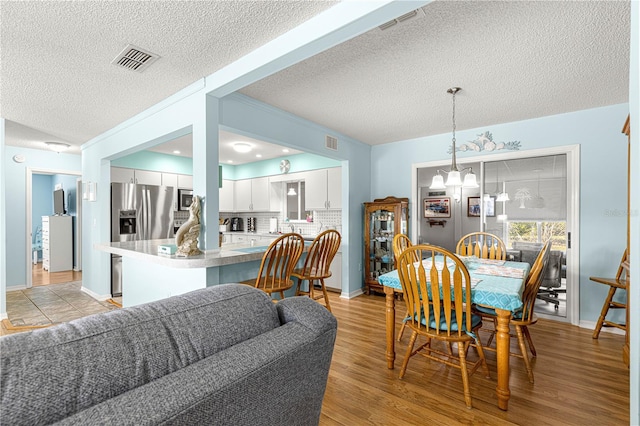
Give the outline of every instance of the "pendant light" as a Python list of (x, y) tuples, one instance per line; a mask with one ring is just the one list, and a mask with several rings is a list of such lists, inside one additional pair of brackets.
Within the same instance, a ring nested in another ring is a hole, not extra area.
[[(462, 89), (458, 87), (453, 87), (447, 90), (446, 92), (452, 94), (452, 124), (452, 159), (450, 171), (438, 170), (435, 176), (433, 177), (430, 189), (446, 189), (446, 187), (452, 187), (475, 188), (479, 187), (476, 177), (471, 167), (465, 168), (461, 170), (458, 167), (456, 159), (456, 141), (455, 132), (456, 128), (455, 119), (455, 95)], [(461, 179), (461, 172), (468, 169), (469, 171), (464, 178), (464, 183)], [(440, 171), (447, 173), (447, 180), (445, 184)]]
[[(502, 185), (502, 192), (497, 192), (497, 188), (496, 191), (497, 195), (496, 197), (496, 201), (499, 202), (505, 202), (510, 201), (509, 195), (507, 191), (506, 193), (505, 186), (505, 182), (503, 182)], [(497, 163), (496, 172), (496, 188), (498, 187), (499, 181), (499, 171), (500, 163)]]

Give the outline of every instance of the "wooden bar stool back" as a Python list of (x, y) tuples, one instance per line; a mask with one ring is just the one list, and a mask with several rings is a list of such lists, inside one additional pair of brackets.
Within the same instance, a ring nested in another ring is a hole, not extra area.
[(284, 299), (284, 291), (293, 287), (293, 282), (291, 278), (292, 273), (304, 249), (304, 240), (301, 235), (294, 233), (289, 233), (283, 235), (272, 242), (263, 256), (258, 275), (255, 279), (247, 280), (240, 282), (243, 284), (253, 285), (269, 294), (279, 293), (281, 299)]
[(615, 294), (618, 289), (627, 290), (629, 277), (627, 269), (623, 266), (629, 261), (628, 250), (625, 250), (616, 274), (615, 278), (590, 277), (590, 280), (600, 284), (608, 285), (610, 288), (602, 309), (593, 334), (593, 339), (598, 339), (602, 327), (615, 327), (626, 331), (626, 324), (618, 323), (605, 319), (610, 308), (617, 309), (627, 309), (627, 304), (626, 303), (613, 300)]
[[(318, 235), (312, 243), (308, 253), (303, 267), (295, 269), (291, 274), (298, 279), (296, 295), (306, 295), (315, 300), (324, 299), (325, 306), (330, 312), (331, 310), (324, 279), (332, 276), (330, 266), (341, 244), (341, 236), (339, 232), (335, 230), (327, 230)], [(314, 291), (314, 281), (318, 281), (321, 288), (321, 294), (316, 295)], [(305, 280), (309, 282), (308, 291), (304, 291), (301, 286), (302, 282)]]

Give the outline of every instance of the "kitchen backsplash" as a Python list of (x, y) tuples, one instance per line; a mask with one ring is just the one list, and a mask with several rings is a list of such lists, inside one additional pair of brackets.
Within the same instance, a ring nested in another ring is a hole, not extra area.
[(296, 233), (301, 231), (304, 235), (315, 234), (330, 228), (336, 229), (341, 233), (342, 217), (342, 210), (325, 210), (323, 211), (314, 211), (314, 222), (302, 222), (292, 223), (284, 222), (284, 215), (272, 212), (240, 213), (221, 213), (221, 217), (225, 218), (230, 217), (242, 217), (245, 232), (247, 227), (247, 219), (254, 216), (257, 220), (256, 233), (269, 233), (269, 219), (276, 216), (278, 220), (278, 229), (282, 232), (290, 232), (290, 226), (293, 225)]

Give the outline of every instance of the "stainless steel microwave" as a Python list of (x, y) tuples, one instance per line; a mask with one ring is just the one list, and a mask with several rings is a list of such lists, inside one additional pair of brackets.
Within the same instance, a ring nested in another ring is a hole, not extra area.
[(193, 191), (191, 190), (182, 189), (178, 189), (178, 209), (181, 210), (188, 210), (191, 205), (193, 197)]

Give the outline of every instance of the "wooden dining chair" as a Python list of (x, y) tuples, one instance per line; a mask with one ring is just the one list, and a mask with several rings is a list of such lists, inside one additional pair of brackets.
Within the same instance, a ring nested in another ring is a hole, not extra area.
[[(330, 266), (340, 246), (341, 240), (341, 236), (339, 232), (335, 230), (327, 230), (318, 235), (313, 241), (307, 254), (303, 267), (295, 269), (291, 275), (297, 279), (296, 295), (306, 295), (315, 300), (324, 299), (325, 306), (330, 312), (331, 310), (324, 279), (332, 276)], [(314, 291), (314, 282), (318, 281), (321, 288), (321, 295), (316, 295)], [(303, 281), (308, 281), (308, 291), (304, 291), (301, 286)]]
[[(471, 311), (471, 282), (468, 270), (462, 261), (453, 253), (443, 248), (426, 244), (413, 246), (401, 252), (398, 263), (398, 274), (409, 312), (409, 319), (405, 322), (412, 332), (399, 377), (404, 377), (410, 357), (418, 354), (461, 370), (465, 402), (468, 408), (472, 408), (472, 403), (469, 382), (469, 378), (481, 365), (487, 377), (490, 377), (481, 342), (476, 335), (482, 324), (482, 318)], [(442, 341), (446, 344), (457, 343), (457, 356), (432, 347), (432, 340)], [(466, 359), (470, 343), (474, 343), (478, 356), (477, 362)], [(418, 335), (425, 336), (426, 342), (414, 349)], [(427, 258), (421, 262), (414, 262), (416, 258), (420, 259)]]
[[(549, 263), (551, 243), (549, 239), (545, 244), (539, 253), (526, 279), (523, 294), (523, 305), (521, 309), (512, 313), (510, 323), (515, 329), (519, 347), (520, 353), (510, 352), (510, 355), (516, 357), (523, 359), (530, 383), (534, 383), (534, 377), (530, 359), (528, 355), (526, 342), (534, 358), (537, 354), (528, 327), (537, 323), (537, 317), (534, 313), (534, 307), (538, 291), (543, 280), (544, 274)], [(490, 333), (485, 349), (492, 351), (497, 350), (490, 345), (496, 332), (497, 315), (494, 309), (473, 305), (474, 312), (482, 316), (483, 320), (486, 319), (493, 321), (494, 326)]]
[(628, 250), (625, 250), (618, 268), (615, 278), (590, 277), (590, 280), (600, 284), (608, 285), (610, 288), (604, 303), (593, 334), (593, 339), (598, 339), (602, 327), (615, 327), (626, 331), (627, 327), (626, 324), (614, 322), (606, 319), (609, 309), (626, 309), (628, 305), (624, 302), (619, 302), (613, 300), (615, 294), (618, 289), (627, 290), (628, 288), (628, 272), (624, 266), (629, 259)]
[(257, 277), (253, 279), (243, 281), (240, 283), (251, 285), (262, 290), (271, 295), (274, 293), (279, 293), (281, 299), (285, 298), (283, 292), (293, 287), (293, 282), (291, 275), (304, 249), (304, 240), (302, 236), (296, 233), (289, 233), (281, 236), (272, 242), (264, 254), (261, 263)]
[(497, 236), (493, 234), (485, 232), (472, 232), (462, 237), (458, 242), (456, 248), (456, 254), (463, 256), (475, 256), (479, 258), (489, 259), (504, 260), (506, 259), (506, 247), (503, 241)]
[[(393, 239), (392, 246), (394, 254), (396, 269), (398, 264), (398, 259), (401, 253), (408, 248), (413, 246), (412, 242), (407, 235), (399, 233), (395, 235)], [(400, 331), (398, 334), (397, 341), (401, 340), (406, 327), (406, 319), (408, 319), (410, 315), (408, 309), (406, 314), (405, 319), (402, 323)], [(418, 261), (420, 259), (414, 258), (414, 261)], [(414, 256), (418, 254), (414, 252)]]

